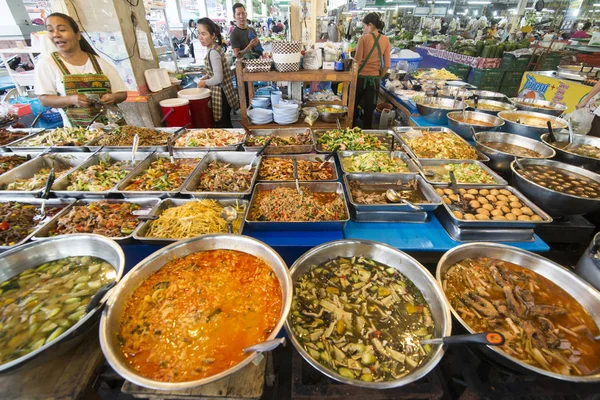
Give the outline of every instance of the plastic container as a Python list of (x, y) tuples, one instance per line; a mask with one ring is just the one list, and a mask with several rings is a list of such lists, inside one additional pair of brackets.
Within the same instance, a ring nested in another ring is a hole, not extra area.
[(188, 99), (175, 98), (163, 100), (159, 103), (167, 127), (182, 127), (190, 123), (191, 123), (190, 104)]
[(398, 62), (403, 61), (407, 62), (408, 65), (407, 72), (413, 72), (417, 70), (419, 66), (420, 60), (421, 62), (422, 58), (420, 55), (419, 57), (409, 58), (391, 58), (390, 61), (390, 68), (394, 68), (398, 63)]
[(178, 92), (178, 98), (189, 100), (189, 106), (191, 113), (191, 119), (193, 128), (210, 128), (214, 127), (214, 122), (212, 110), (209, 106), (211, 97), (209, 89), (201, 88), (192, 88), (188, 89), (185, 89)]

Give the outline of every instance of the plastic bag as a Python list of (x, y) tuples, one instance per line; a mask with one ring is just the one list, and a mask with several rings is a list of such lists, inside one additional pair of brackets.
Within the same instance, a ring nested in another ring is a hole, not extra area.
[(310, 125), (308, 126), (313, 126), (314, 122), (318, 119), (319, 115), (319, 113), (315, 107), (306, 107), (302, 109), (302, 110), (305, 116), (304, 122), (305, 122)]
[(591, 128), (592, 122), (594, 115), (593, 111), (586, 107), (579, 109), (577, 109), (570, 113), (563, 118), (568, 121), (570, 120), (575, 134), (586, 135), (588, 134)]
[(303, 65), (304, 69), (311, 70), (317, 70), (321, 68), (323, 60), (321, 54), (322, 53), (320, 49), (316, 50), (315, 49), (311, 49), (306, 51), (303, 60)]

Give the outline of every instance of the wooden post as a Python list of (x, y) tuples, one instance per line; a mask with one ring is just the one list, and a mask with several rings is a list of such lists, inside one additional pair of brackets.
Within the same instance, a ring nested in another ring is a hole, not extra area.
[(247, 114), (247, 108), (245, 88), (246, 83), (244, 79), (244, 74), (242, 61), (237, 59), (236, 64), (236, 79), (238, 91), (239, 100), (240, 104), (240, 110), (242, 123), (247, 126), (249, 125), (249, 122)]
[(358, 66), (356, 62), (352, 62), (352, 79), (351, 84), (349, 88), (350, 92), (350, 96), (347, 105), (349, 109), (348, 110), (346, 125), (346, 127), (353, 127), (354, 112), (356, 99), (357, 88)]

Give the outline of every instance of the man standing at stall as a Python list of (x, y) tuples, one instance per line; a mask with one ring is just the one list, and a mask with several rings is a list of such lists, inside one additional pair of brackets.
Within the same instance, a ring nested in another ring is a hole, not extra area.
[(230, 35), (231, 46), (236, 57), (237, 58), (244, 58), (249, 59), (261, 57), (263, 50), (263, 48), (259, 41), (258, 36), (255, 30), (247, 25), (247, 14), (244, 5), (240, 3), (233, 4), (233, 12), (236, 24), (236, 28), (233, 29)]

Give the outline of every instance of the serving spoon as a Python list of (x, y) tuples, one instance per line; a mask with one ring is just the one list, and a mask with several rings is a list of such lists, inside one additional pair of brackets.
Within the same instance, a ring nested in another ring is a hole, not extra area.
[(386, 194), (386, 197), (390, 202), (395, 203), (402, 203), (408, 206), (412, 209), (416, 211), (422, 211), (423, 209), (422, 207), (418, 206), (411, 202), (403, 198), (402, 197), (396, 190), (392, 189), (388, 189), (385, 194)]
[(554, 134), (552, 126), (551, 121), (548, 120), (547, 122), (548, 132), (548, 137), (550, 142), (556, 142), (557, 140)]
[(270, 144), (272, 140), (272, 137), (269, 137), (262, 148), (258, 150), (254, 157), (249, 164), (242, 167), (239, 169), (244, 169), (248, 171), (251, 171), (253, 163), (266, 149)]
[(450, 185), (452, 189), (455, 193), (457, 197), (458, 201), (460, 201), (460, 194), (457, 183), (454, 173), (455, 172), (451, 170), (449, 171)]
[(322, 163), (316, 168), (318, 169), (312, 169), (313, 173), (314, 172), (320, 171), (331, 158), (336, 154), (340, 147), (340, 145), (338, 145), (334, 147), (334, 148), (324, 159)]
[(231, 234), (233, 233), (233, 227), (232, 225), (234, 221), (238, 219), (238, 214), (236, 210), (232, 207), (231, 206), (227, 206), (225, 207), (224, 207), (220, 214), (220, 217), (226, 221), (227, 225), (228, 233)]
[[(434, 177), (435, 176), (435, 172), (433, 170), (429, 170), (425, 169), (419, 160), (416, 157), (412, 159), (412, 160), (423, 173), (426, 176)], [(410, 154), (409, 150), (405, 144), (401, 144), (404, 151), (408, 154)]]
[(514, 160), (517, 167), (522, 170), (524, 171), (525, 169), (522, 165), (517, 157), (515, 156)]
[(277, 339), (268, 340), (264, 342), (250, 346), (242, 350), (244, 353), (257, 352), (261, 353), (273, 350), (281, 345), (285, 346), (286, 340), (285, 338), (275, 338)]
[(479, 344), (493, 346), (502, 346), (505, 342), (505, 336), (498, 332), (483, 332), (485, 333), (456, 335), (430, 339), (419, 340), (420, 344), (441, 344), (445, 345), (462, 344)]
[(300, 196), (303, 197), (303, 193), (300, 188), (299, 183), (298, 171), (297, 160), (295, 156), (293, 159), (293, 171), (296, 188), (297, 191)]
[(50, 190), (55, 180), (55, 171), (54, 167), (52, 167), (48, 175), (46, 184), (44, 189), (41, 194), (42, 200), (42, 204), (40, 210), (40, 219), (44, 219), (46, 217), (45, 208), (46, 204), (46, 200), (49, 198)]

